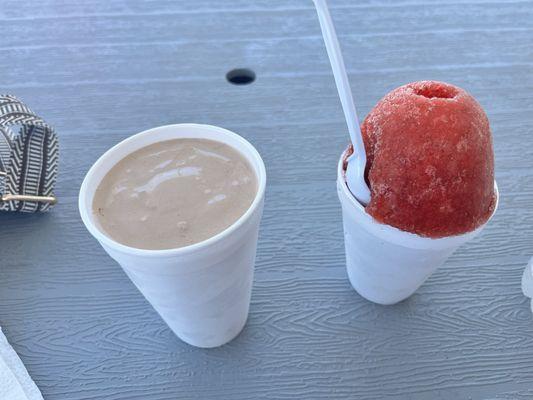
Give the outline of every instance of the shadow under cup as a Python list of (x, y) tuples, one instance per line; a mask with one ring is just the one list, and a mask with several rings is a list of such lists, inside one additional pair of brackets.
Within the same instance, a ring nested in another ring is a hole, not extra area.
[[(258, 234), (263, 208), (266, 183), (266, 171), (263, 161), (255, 148), (247, 141), (235, 133), (215, 126), (192, 124), (177, 124), (151, 129), (130, 137), (109, 150), (91, 167), (82, 184), (79, 196), (79, 208), (82, 219), (89, 232), (95, 237), (110, 256), (119, 263), (127, 275), (177, 336), (184, 341), (194, 346), (208, 348), (223, 345), (238, 335), (246, 323), (250, 302)], [(98, 185), (110, 169), (119, 161), (136, 150), (157, 142), (182, 138), (215, 140), (233, 148), (246, 158), (254, 171), (257, 179), (257, 193), (249, 209), (232, 225), (220, 233), (204, 241), (180, 248), (164, 250), (149, 250), (133, 248), (117, 242), (103, 232), (96, 217), (92, 211), (92, 202)]]

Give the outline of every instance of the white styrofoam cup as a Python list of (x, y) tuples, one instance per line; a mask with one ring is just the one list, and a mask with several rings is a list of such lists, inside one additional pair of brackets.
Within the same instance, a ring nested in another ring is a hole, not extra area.
[(522, 288), (523, 294), (527, 297), (531, 299), (530, 306), (533, 313), (533, 256), (530, 260), (523, 273), (522, 280)]
[[(108, 254), (119, 263), (128, 276), (176, 335), (187, 343), (194, 346), (208, 348), (223, 345), (238, 335), (246, 323), (250, 301), (259, 226), (263, 209), (266, 181), (266, 173), (264, 163), (256, 149), (247, 141), (233, 132), (215, 126), (192, 124), (180, 124), (159, 127), (139, 133), (121, 142), (108, 151), (91, 167), (82, 184), (79, 196), (79, 207), (82, 220), (91, 234), (97, 239)], [(258, 186), (257, 194), (250, 208), (232, 225), (222, 232), (204, 241), (181, 248), (165, 250), (149, 250), (133, 248), (117, 242), (103, 232), (92, 210), (92, 201), (98, 185), (109, 170), (119, 161), (136, 150), (157, 142), (181, 138), (209, 139), (225, 143), (240, 152), (249, 162), (256, 174)]]
[[(411, 296), (424, 282), (458, 247), (474, 238), (484, 228), (485, 224), (472, 231), (465, 234), (435, 239), (428, 238), (400, 230), (394, 227), (377, 222), (353, 196), (346, 185), (344, 169), (343, 165), (346, 153), (342, 154), (338, 164), (337, 179), (337, 190), (342, 209), (347, 272), (352, 286), (363, 297), (373, 302), (386, 305), (394, 304)], [(495, 182), (496, 203), (492, 217), (497, 210), (499, 193)]]

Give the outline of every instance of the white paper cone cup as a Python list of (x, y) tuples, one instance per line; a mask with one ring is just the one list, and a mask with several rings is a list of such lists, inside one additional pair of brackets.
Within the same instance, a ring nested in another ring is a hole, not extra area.
[(522, 280), (522, 290), (525, 296), (531, 298), (533, 298), (533, 257), (532, 257), (529, 262), (523, 273)]
[[(259, 154), (251, 144), (236, 134), (214, 126), (191, 124), (180, 124), (155, 128), (135, 135), (118, 144), (103, 155), (88, 172), (80, 190), (79, 205), (81, 217), (88, 230), (100, 243), (109, 255), (119, 263), (132, 281), (178, 337), (193, 346), (209, 348), (223, 345), (237, 336), (246, 323), (250, 301), (259, 226), (262, 214), (266, 181), (265, 166)], [(258, 192), (250, 208), (231, 226), (222, 232), (202, 242), (185, 247), (167, 250), (148, 250), (132, 248), (118, 243), (104, 233), (92, 211), (92, 203), (95, 191), (103, 177), (117, 162), (138, 149), (157, 142), (180, 138), (210, 139), (224, 143), (239, 151), (249, 162), (255, 171), (258, 182)]]
[[(458, 247), (474, 238), (486, 225), (465, 234), (437, 239), (425, 238), (378, 222), (365, 212), (364, 208), (353, 196), (346, 185), (343, 168), (344, 153), (339, 160), (338, 168), (337, 189), (342, 208), (345, 248), (348, 275), (353, 288), (365, 298), (373, 302), (386, 305), (397, 303), (412, 295), (424, 282)], [(498, 190), (495, 182), (496, 194), (498, 198)]]

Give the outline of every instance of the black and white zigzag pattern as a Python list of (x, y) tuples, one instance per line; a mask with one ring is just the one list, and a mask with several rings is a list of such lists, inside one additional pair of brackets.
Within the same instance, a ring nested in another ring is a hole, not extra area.
[[(15, 136), (12, 131), (8, 127), (4, 127), (0, 125), (0, 173), (5, 174), (9, 165), (11, 154), (12, 144), (14, 140)], [(0, 175), (0, 194), (5, 192), (5, 187), (6, 175)]]
[[(54, 130), (26, 106), (13, 96), (0, 96), (0, 194), (21, 194), (43, 196), (53, 196), (53, 190), (57, 176), (58, 156), (58, 141)], [(12, 201), (0, 203), (0, 210), (30, 212), (46, 211), (50, 208), (49, 204), (33, 202)], [(19, 134), (14, 134), (10, 128), (14, 125), (20, 125)]]

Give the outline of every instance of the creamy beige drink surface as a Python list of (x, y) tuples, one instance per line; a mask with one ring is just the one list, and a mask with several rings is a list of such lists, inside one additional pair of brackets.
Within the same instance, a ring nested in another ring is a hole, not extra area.
[(103, 230), (116, 241), (129, 246), (144, 249), (167, 249), (183, 247), (210, 238), (233, 224), (250, 207), (257, 192), (257, 181), (254, 171), (245, 158), (237, 151), (222, 143), (204, 139), (175, 139), (150, 145), (131, 154), (116, 164), (107, 174), (97, 188), (93, 202), (93, 210)]

